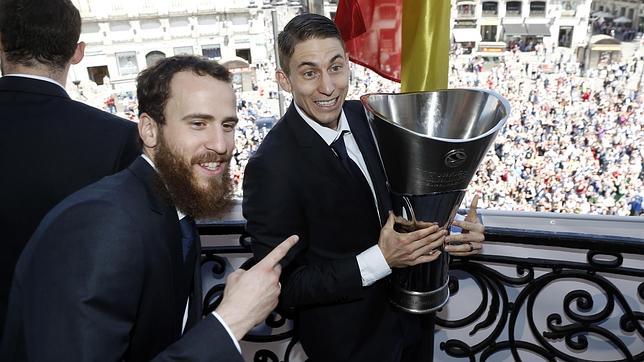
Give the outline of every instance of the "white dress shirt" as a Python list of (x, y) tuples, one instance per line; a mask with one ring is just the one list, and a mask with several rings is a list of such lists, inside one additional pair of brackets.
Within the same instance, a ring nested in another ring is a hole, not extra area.
[[(298, 113), (304, 120), (325, 142), (329, 146), (341, 135), (343, 135), (346, 148), (349, 156), (358, 166), (363, 173), (370, 187), (377, 212), (380, 217), (377, 203), (377, 199), (372, 181), (363, 157), (352, 133), (344, 111), (341, 112), (340, 118), (338, 124), (337, 129), (332, 129), (321, 125), (314, 121), (299, 108), (297, 104), (293, 103)], [(368, 286), (385, 277), (392, 272), (384, 257), (378, 245), (377, 244), (362, 252), (356, 256), (361, 275), (363, 286)]]
[[(241, 353), (241, 348), (238, 342), (229, 327), (220, 315), (219, 315), (213, 310), (212, 315), (217, 318), (222, 325), (228, 333), (233, 341), (238, 351)], [(183, 333), (186, 325), (188, 316), (189, 297), (186, 302), (183, 318), (182, 329), (182, 333)], [(145, 160), (156, 170), (155, 166), (151, 159), (146, 155), (142, 153), (141, 157)], [(179, 221), (180, 220), (187, 216), (180, 211), (180, 210), (176, 209)]]

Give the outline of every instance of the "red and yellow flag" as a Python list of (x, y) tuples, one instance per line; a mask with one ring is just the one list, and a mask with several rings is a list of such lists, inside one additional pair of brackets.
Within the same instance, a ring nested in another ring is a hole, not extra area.
[(337, 8), (335, 20), (345, 42), (351, 60), (367, 67), (384, 77), (401, 83), (401, 87), (404, 92), (442, 89), (447, 87), (450, 37), (450, 0), (340, 0)]

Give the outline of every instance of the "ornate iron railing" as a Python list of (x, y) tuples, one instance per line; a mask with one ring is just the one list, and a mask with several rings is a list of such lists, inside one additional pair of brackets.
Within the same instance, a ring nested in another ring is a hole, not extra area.
[[(446, 308), (428, 317), (434, 329), (433, 354), (435, 361), (463, 360), (478, 361), (494, 360), (523, 361), (644, 361), (644, 239), (628, 237), (601, 236), (573, 233), (522, 230), (487, 226), (486, 232), (486, 253), (466, 258), (454, 258), (450, 264), (450, 300)], [(250, 253), (250, 241), (243, 231), (243, 222), (200, 225), (202, 237), (228, 235), (236, 242), (231, 245), (204, 246), (202, 263), (206, 284), (205, 311), (213, 311), (224, 286), (225, 274), (240, 265), (245, 268), (253, 264)], [(262, 326), (256, 328), (244, 338), (243, 348), (246, 361), (304, 361), (306, 357), (293, 337), (292, 320), (275, 311)]]

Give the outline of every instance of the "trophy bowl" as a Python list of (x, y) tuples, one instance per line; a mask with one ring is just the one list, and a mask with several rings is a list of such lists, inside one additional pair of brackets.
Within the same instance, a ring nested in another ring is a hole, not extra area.
[[(367, 94), (361, 97), (374, 133), (388, 182), (394, 213), (408, 220), (406, 230), (419, 222), (437, 223), (440, 227), (448, 230), (462, 200), (468, 185), (496, 136), (505, 123), (510, 112), (509, 102), (494, 91), (474, 89), (448, 89), (428, 92)], [(435, 261), (405, 268), (394, 268), (391, 280), (391, 303), (408, 312), (420, 314), (432, 312), (444, 305), (449, 298), (448, 279), (449, 255), (443, 252)]]

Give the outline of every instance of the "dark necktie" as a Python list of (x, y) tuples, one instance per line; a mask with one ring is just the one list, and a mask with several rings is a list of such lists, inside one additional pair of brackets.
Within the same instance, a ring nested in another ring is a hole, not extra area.
[(356, 163), (349, 157), (344, 140), (344, 135), (349, 132), (345, 130), (340, 135), (336, 140), (332, 142), (330, 146), (333, 150), (344, 166), (351, 175), (357, 180), (364, 178), (364, 174)]
[(180, 224), (182, 236), (182, 252), (184, 263), (193, 245), (198, 239), (198, 235), (196, 225), (194, 221), (191, 217), (187, 216), (180, 220)]
[(366, 178), (364, 174), (357, 164), (349, 157), (344, 140), (344, 134), (349, 132), (345, 130), (340, 135), (336, 140), (332, 142), (331, 147), (334, 151), (336, 155), (353, 178), (365, 188), (365, 186), (369, 194), (369, 199), (373, 201), (373, 195), (370, 187)]

